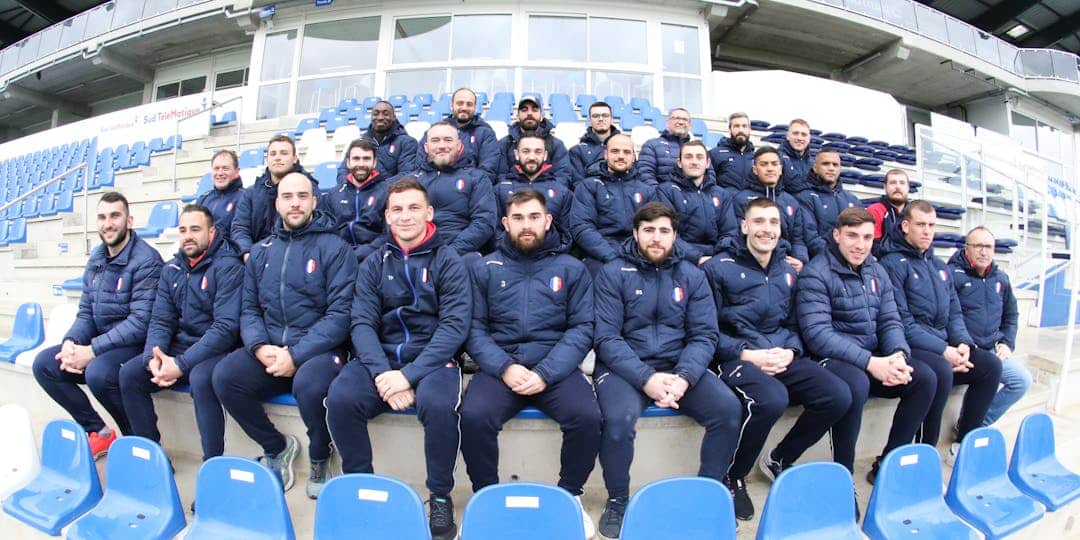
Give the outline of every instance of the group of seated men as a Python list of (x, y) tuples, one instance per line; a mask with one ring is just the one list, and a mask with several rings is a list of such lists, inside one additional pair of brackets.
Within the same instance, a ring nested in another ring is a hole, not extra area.
[[(599, 102), (589, 108), (590, 125), (580, 144), (566, 151), (533, 98), (522, 98), (511, 133), (499, 141), (477, 113), (474, 93), (464, 88), (453, 94), (453, 113), (418, 142), (406, 135), (386, 101), (373, 106), (371, 127), (346, 150), (337, 186), (321, 195), (286, 135), (268, 143), (265, 171), (249, 189), (242, 188), (235, 152), (220, 150), (212, 157), (213, 188), (183, 209), (179, 221), (180, 250), (167, 264), (133, 229), (127, 200), (118, 192), (105, 193), (95, 209), (101, 243), (87, 262), (77, 320), (60, 344), (41, 351), (32, 369), (39, 384), (85, 428), (94, 455), (104, 454), (119, 432), (160, 440), (152, 393), (189, 384), (205, 460), (224, 453), (225, 411), (264, 450), (260, 460), (290, 489), (299, 440), (274, 428), (261, 402), (291, 391), (307, 431), (310, 468), (306, 494), (314, 499), (330, 476), (329, 459), (336, 448), (345, 473), (374, 472), (368, 421), (387, 411), (413, 410), (423, 426), (431, 534), (442, 539), (456, 534), (451, 496), (459, 447), (474, 491), (499, 482), (497, 434), (523, 406), (535, 406), (560, 424), (564, 436), (558, 485), (579, 498), (598, 457), (609, 498), (597, 528), (605, 538), (618, 538), (629, 495), (636, 421), (648, 406), (677, 409), (705, 427), (698, 474), (724, 482), (733, 493), (737, 518), (749, 520), (755, 513), (745, 482), (755, 463), (772, 480), (828, 432), (834, 460), (853, 472), (863, 406), (870, 395), (900, 400), (881, 455), (913, 440), (936, 445), (949, 390), (967, 384), (955, 437), (997, 420), (1030, 386), (1030, 375), (1016, 354), (1017, 308), (1007, 276), (993, 262), (994, 236), (984, 226), (973, 229), (947, 264), (932, 254), (936, 212), (927, 201), (910, 200), (906, 173), (889, 170), (883, 198), (867, 209), (839, 183), (840, 156), (826, 149), (809, 158), (809, 125), (793, 120), (781, 149), (751, 147), (747, 116), (731, 115), (729, 136), (711, 150), (688, 136), (690, 117), (683, 108), (672, 109), (664, 132), (636, 153), (631, 139), (611, 125), (611, 108)], [(766, 436), (787, 405), (805, 408), (776, 447), (765, 450)], [(78, 386), (85, 383), (117, 425), (110, 429)], [(461, 366), (467, 357), (478, 366), (464, 393)], [(578, 367), (595, 350), (592, 379)], [(586, 513), (584, 526), (590, 538), (596, 529)], [(873, 484), (880, 456), (866, 474)]]

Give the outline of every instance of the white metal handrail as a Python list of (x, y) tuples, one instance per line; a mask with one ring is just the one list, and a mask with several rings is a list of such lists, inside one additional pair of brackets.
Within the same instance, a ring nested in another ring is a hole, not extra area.
[[(84, 175), (82, 191), (84, 204), (83, 213), (85, 220), (88, 213), (88, 194), (90, 179), (90, 170), (87, 163), (83, 162), (43, 182), (37, 186), (23, 194), (0, 206), (0, 213), (4, 212), (32, 196), (73, 173), (83, 169)], [(83, 239), (84, 253), (89, 255), (89, 235), (84, 222), (83, 231)]]

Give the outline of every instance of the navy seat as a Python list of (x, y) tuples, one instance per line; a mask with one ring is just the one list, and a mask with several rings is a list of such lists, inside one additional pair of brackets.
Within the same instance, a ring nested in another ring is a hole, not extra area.
[(769, 491), (757, 532), (757, 540), (796, 538), (803, 540), (860, 540), (862, 536), (856, 521), (855, 497), (851, 473), (841, 465), (831, 462), (814, 462), (796, 466), (786, 470), (778, 476)]
[(58, 419), (47, 424), (42, 435), (41, 469), (38, 475), (28, 484), (3, 501), (4, 512), (25, 523), (52, 536), (58, 536), (63, 528), (95, 506), (102, 496), (101, 484), (89, 445), (85, 430), (72, 420)]
[(872, 171), (881, 171), (882, 160), (874, 158), (863, 158), (855, 161), (854, 166), (860, 169)]
[(1012, 534), (1040, 520), (1044, 513), (1043, 507), (1034, 500), (1023, 494), (1008, 478), (1004, 437), (997, 429), (987, 427), (972, 430), (962, 440), (945, 498), (950, 508), (964, 520), (982, 532), (988, 540), (995, 540)]
[(732, 496), (723, 484), (713, 479), (700, 477), (682, 477), (658, 480), (646, 485), (636, 492), (627, 506), (620, 536), (621, 540), (648, 540), (660, 538), (690, 538), (698, 540), (734, 540), (736, 536), (736, 526)]
[(774, 144), (781, 144), (785, 139), (784, 134), (774, 133), (770, 135), (763, 138), (763, 142)]
[(200, 469), (196, 482), (196, 504), (198, 511), (185, 535), (185, 539), (196, 540), (217, 540), (227, 538), (249, 538), (295, 540), (295, 534), (280, 481), (277, 476), (262, 464), (248, 459), (234, 457), (218, 456), (206, 461)]
[(64, 536), (68, 539), (119, 539), (172, 538), (187, 525), (169, 459), (159, 445), (145, 438), (134, 436), (126, 436), (118, 439), (110, 447), (107, 460), (107, 486), (104, 495), (91, 511), (73, 523)]
[(370, 538), (394, 538), (406, 540), (428, 540), (430, 536), (423, 503), (415, 490), (401, 481), (388, 477), (371, 474), (347, 474), (331, 479), (320, 492), (315, 511), (314, 540), (327, 540), (353, 537)]
[(773, 124), (768, 127), (768, 131), (775, 133), (778, 132), (784, 133), (788, 130), (789, 126), (788, 124)]
[(584, 527), (581, 507), (570, 493), (558, 487), (526, 482), (516, 482), (487, 486), (473, 495), (465, 509), (461, 527), (461, 538), (471, 540), (501, 540), (511, 538), (517, 540), (584, 539)]
[(155, 238), (161, 235), (166, 229), (178, 226), (179, 209), (177, 204), (173, 201), (163, 201), (154, 205), (151, 211), (146, 227), (135, 230), (142, 238)]
[(42, 343), (44, 339), (44, 328), (42, 308), (38, 303), (28, 302), (22, 304), (17, 308), (13, 324), (11, 337), (7, 340), (0, 344), (0, 361), (13, 362), (20, 353), (33, 349)]
[(860, 144), (865, 145), (869, 142), (867, 138), (859, 136), (850, 136), (846, 138), (847, 142), (854, 144)]
[(1054, 429), (1052, 420), (1046, 413), (1032, 413), (1023, 420), (1016, 438), (1009, 470), (1009, 478), (1024, 494), (1040, 502), (1051, 511), (1056, 511), (1080, 496), (1080, 476), (1065, 468), (1056, 457)]
[(771, 123), (767, 121), (758, 119), (760, 120), (751, 120), (750, 125), (751, 129), (755, 131), (768, 131)]

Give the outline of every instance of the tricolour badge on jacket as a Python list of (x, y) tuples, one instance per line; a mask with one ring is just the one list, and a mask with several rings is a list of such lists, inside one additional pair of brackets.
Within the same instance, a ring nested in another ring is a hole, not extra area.
[(427, 268), (426, 267), (421, 269), (420, 274), (420, 279), (421, 283), (427, 283), (429, 280), (429, 272)]
[(465, 189), (465, 180), (463, 179), (458, 179), (456, 182), (456, 186), (457, 190), (462, 191)]
[(876, 278), (871, 278), (870, 282), (871, 292), (877, 295), (878, 291), (878, 284)]
[(948, 279), (948, 274), (944, 269), (940, 269), (938, 273), (942, 281), (947, 281)]
[(789, 272), (790, 273), (785, 273), (785, 282), (789, 288), (794, 286), (795, 280), (794, 275)]
[(549, 281), (549, 286), (553, 292), (558, 292), (562, 290), (563, 286), (563, 279), (559, 276), (553, 276)]
[(209, 286), (208, 280), (208, 276), (204, 275), (201, 282), (201, 289), (204, 291), (208, 289), (208, 284)]
[(309, 275), (310, 274), (314, 273), (316, 269), (316, 261), (313, 259), (309, 259), (306, 265), (306, 271)]
[(685, 293), (683, 287), (674, 287), (672, 294), (672, 299), (678, 303), (682, 302), (685, 298)]

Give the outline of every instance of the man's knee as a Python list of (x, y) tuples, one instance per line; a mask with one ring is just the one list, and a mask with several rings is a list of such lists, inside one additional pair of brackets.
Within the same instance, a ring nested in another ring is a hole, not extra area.
[(1029, 389), (1033, 382), (1033, 378), (1029, 369), (1024, 365), (1022, 361), (1016, 358), (1008, 358), (1002, 364), (1001, 382), (1009, 389), (1014, 391), (1025, 392)]
[(119, 382), (121, 366), (114, 365), (104, 362), (97, 362), (91, 361), (84, 370), (84, 374), (87, 386), (93, 391), (115, 389), (119, 389)]
[[(770, 377), (768, 383), (757, 385), (751, 390), (744, 388), (735, 388), (731, 389), (748, 405), (753, 414), (771, 423), (779, 419), (783, 414), (789, 403), (789, 397), (786, 389), (782, 383)], [(726, 411), (720, 410), (718, 413), (722, 414)]]
[(627, 408), (621, 410), (617, 411), (607, 411), (603, 414), (602, 429), (602, 438), (613, 443), (628, 442), (632, 442), (636, 436), (636, 424), (641, 412)]
[(123, 364), (120, 369), (119, 374), (119, 384), (122, 392), (138, 392), (150, 378), (150, 373), (139, 358), (135, 358)]
[(36, 356), (32, 367), (32, 371), (36, 380), (40, 381), (44, 379), (55, 379), (59, 372), (59, 361), (54, 357), (58, 352), (58, 347), (49, 347), (39, 352)]

